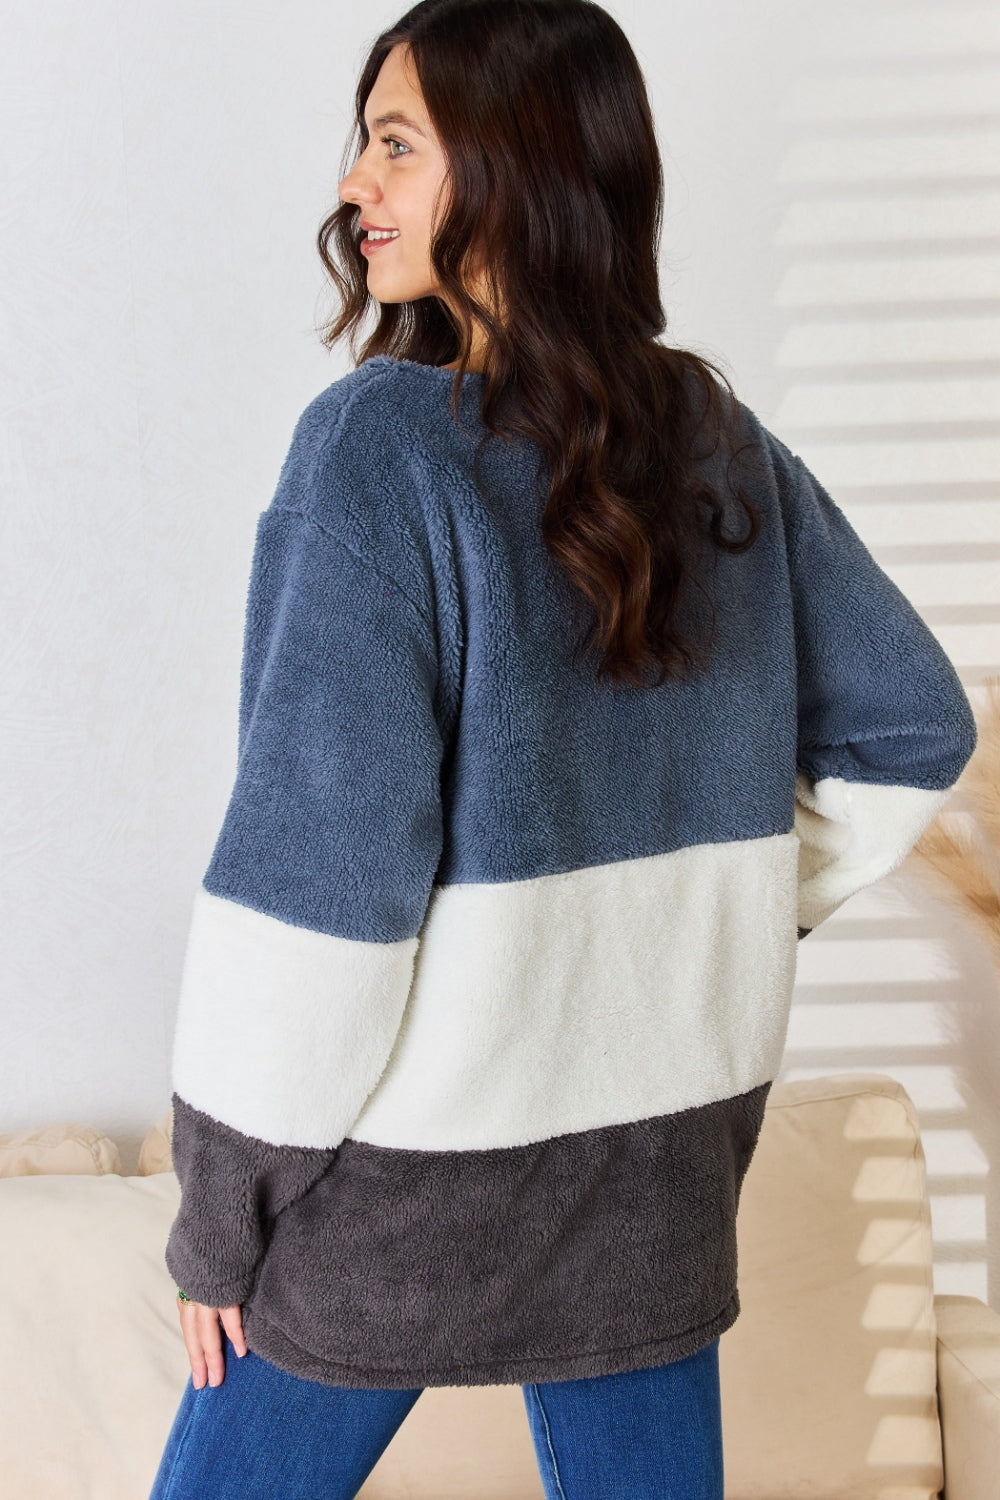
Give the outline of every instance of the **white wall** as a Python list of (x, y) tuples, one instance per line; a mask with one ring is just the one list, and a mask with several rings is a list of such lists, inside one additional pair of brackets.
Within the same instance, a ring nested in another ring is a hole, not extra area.
[[(0, 636), (4, 683), (0, 773), (8, 790), (0, 856), (4, 1040), (0, 1131), (69, 1119), (94, 1124), (119, 1140), (129, 1172), (146, 1129), (169, 1105), (169, 1050), (189, 909), (216, 836), (234, 772), (243, 610), (256, 514), (269, 502), (295, 418), (312, 395), (349, 368), (347, 350), (328, 356), (313, 330), (331, 306), (313, 241), (334, 200), (356, 71), (370, 39), (400, 12), (382, 2), (359, 9), (294, 1), (277, 7), (140, 0), (15, 0), (0, 6), (2, 473), (4, 492)], [(970, 691), (1000, 667), (1000, 443), (997, 438), (1000, 355), (1000, 192), (997, 181), (1000, 15), (985, 4), (716, 0), (704, 5), (611, 4), (638, 52), (653, 94), (667, 182), (663, 286), (672, 337), (722, 361), (742, 398), (809, 462), (949, 651)], [(946, 909), (901, 872), (851, 901), (803, 945), (783, 1078), (860, 1068), (887, 1072), (903, 1081), (920, 1110), (932, 1182), (938, 1289), (975, 1292), (1000, 1309), (1000, 1195), (987, 1174), (1000, 1164), (1000, 1001), (986, 954)]]

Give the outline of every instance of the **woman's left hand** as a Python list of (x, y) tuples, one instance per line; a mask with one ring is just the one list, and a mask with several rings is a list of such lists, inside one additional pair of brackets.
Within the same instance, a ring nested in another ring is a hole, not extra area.
[(236, 1304), (222, 1309), (177, 1297), (182, 1332), (191, 1367), (194, 1389), (202, 1389), (206, 1383), (218, 1387), (225, 1377), (225, 1366), (219, 1320), (240, 1358), (247, 1353), (247, 1348), (242, 1322), (241, 1304)]

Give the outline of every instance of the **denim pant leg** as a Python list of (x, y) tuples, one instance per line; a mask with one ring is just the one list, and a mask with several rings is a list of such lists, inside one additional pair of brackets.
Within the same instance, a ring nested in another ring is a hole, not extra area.
[(723, 1500), (723, 1443), (717, 1338), (703, 1349), (679, 1361), (615, 1375), (522, 1386), (532, 1436), (547, 1500), (665, 1500)]
[(323, 1384), (290, 1375), (249, 1350), (241, 1359), (223, 1330), (225, 1376), (220, 1386), (196, 1389), (190, 1377), (164, 1448), (149, 1500), (309, 1500), (353, 1500), (423, 1389), (394, 1390), (351, 1389)]

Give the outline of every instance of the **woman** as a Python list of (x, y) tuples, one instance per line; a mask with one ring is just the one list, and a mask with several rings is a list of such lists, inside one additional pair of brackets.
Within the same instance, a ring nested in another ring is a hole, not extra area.
[(724, 1476), (717, 1345), (739, 1315), (735, 1210), (783, 1051), (799, 937), (900, 862), (954, 786), (977, 741), (971, 708), (948, 657), (809, 470), (693, 353), (666, 346), (655, 269), (663, 180), (642, 76), (618, 24), (587, 0), (424, 0), (373, 45), (356, 93), (361, 145), (318, 243), (344, 302), (327, 345), (379, 309), (358, 367), (319, 395), (299, 418), (271, 505), (260, 515), (247, 606), (236, 783), (192, 916), (174, 1043), (173, 1152), (183, 1198), (166, 1248), (192, 1373), (164, 1452), (152, 1498), (354, 1496), (426, 1385), (521, 1383), (546, 1495), (564, 1500), (722, 1500)]

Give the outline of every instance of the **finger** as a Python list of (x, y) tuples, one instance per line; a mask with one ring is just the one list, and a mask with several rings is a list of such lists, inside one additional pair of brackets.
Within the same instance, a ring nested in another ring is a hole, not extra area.
[(247, 1350), (245, 1335), (243, 1331), (241, 1305), (237, 1304), (219, 1310), (223, 1326), (239, 1357), (245, 1356)]
[(222, 1383), (225, 1373), (225, 1368), (218, 1308), (199, 1305), (196, 1310), (196, 1320), (203, 1356), (206, 1364), (209, 1385), (217, 1386)]
[(177, 1299), (180, 1312), (180, 1325), (192, 1372), (192, 1381), (195, 1389), (202, 1389), (207, 1381), (207, 1368), (198, 1325), (195, 1315), (196, 1304), (181, 1301)]

